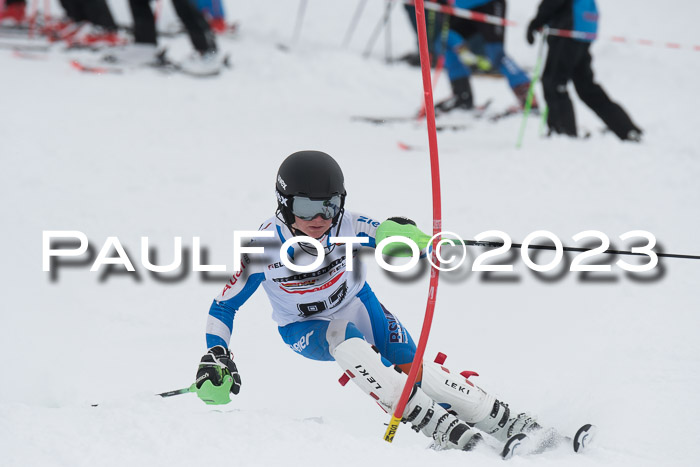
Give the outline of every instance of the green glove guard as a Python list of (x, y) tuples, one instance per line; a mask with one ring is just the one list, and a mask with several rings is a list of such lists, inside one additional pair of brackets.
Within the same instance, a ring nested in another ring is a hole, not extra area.
[(216, 386), (209, 380), (205, 381), (199, 389), (196, 389), (197, 396), (208, 405), (221, 405), (229, 403), (231, 401), (230, 394), (230, 390), (233, 383), (233, 379), (231, 375), (225, 375), (221, 385)]
[[(375, 238), (377, 244), (388, 237), (397, 236), (401, 236), (406, 237), (415, 242), (419, 249), (422, 250), (427, 246), (431, 236), (424, 233), (418, 229), (416, 225), (410, 224), (403, 224), (390, 220), (386, 220), (380, 224), (376, 231)], [(383, 250), (383, 254), (394, 257), (410, 257), (412, 254), (410, 247), (403, 243), (399, 242), (391, 242)]]

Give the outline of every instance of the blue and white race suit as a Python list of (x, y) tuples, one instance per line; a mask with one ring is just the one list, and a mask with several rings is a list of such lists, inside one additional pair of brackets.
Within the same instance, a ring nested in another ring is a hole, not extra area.
[[(349, 270), (346, 244), (331, 244), (328, 234), (319, 240), (324, 247), (325, 257), (321, 265), (311, 272), (297, 272), (285, 267), (279, 255), (285, 253), (293, 263), (300, 266), (309, 265), (317, 259), (317, 252), (312, 245), (298, 243), (281, 254), (280, 247), (294, 235), (285, 224), (274, 216), (264, 222), (258, 230), (272, 233), (274, 237), (253, 239), (248, 246), (265, 248), (263, 253), (243, 254), (240, 271), (234, 274), (211, 305), (207, 322), (206, 335), (207, 347), (222, 345), (228, 347), (235, 313), (257, 289), (261, 283), (272, 306), (272, 318), (277, 322), (281, 336), (291, 349), (308, 358), (319, 360), (334, 360), (330, 352), (333, 341), (337, 344), (339, 327), (345, 331), (340, 340), (360, 336), (377, 347), (382, 355), (391, 363), (402, 364), (411, 362), (415, 351), (415, 345), (411, 337), (401, 324), (378, 300), (366, 281), (366, 269), (357, 256), (361, 245), (353, 244), (350, 250), (354, 270)], [(367, 238), (367, 242), (362, 246), (375, 247), (375, 235), (379, 222), (367, 217), (346, 211), (341, 218), (339, 231), (335, 225), (331, 236)], [(329, 325), (333, 320), (335, 337), (330, 337)]]

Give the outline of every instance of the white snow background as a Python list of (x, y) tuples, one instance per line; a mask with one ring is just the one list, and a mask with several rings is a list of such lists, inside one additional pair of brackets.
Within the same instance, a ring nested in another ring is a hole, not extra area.
[[(2, 240), (0, 354), (0, 466), (295, 465), (502, 465), (493, 454), (427, 451), (428, 440), (403, 424), (392, 446), (381, 439), (389, 417), (355, 386), (340, 387), (338, 365), (305, 360), (284, 345), (277, 332), (265, 294), (260, 289), (236, 315), (231, 346), (243, 380), (242, 392), (228, 406), (208, 407), (191, 394), (162, 399), (153, 394), (190, 385), (205, 347), (204, 328), (209, 305), (226, 279), (205, 280), (195, 272), (169, 283), (145, 270), (140, 261), (140, 236), (148, 236), (162, 264), (172, 261), (174, 236), (191, 249), (193, 236), (200, 236), (210, 263), (232, 265), (233, 230), (254, 230), (275, 210), (274, 177), (282, 158), (300, 149), (319, 149), (334, 155), (345, 171), (349, 208), (381, 220), (393, 215), (410, 216), (427, 232), (433, 216), (426, 128), (406, 123), (378, 127), (350, 120), (352, 115), (409, 115), (421, 105), (422, 84), (419, 70), (403, 64), (385, 65), (383, 36), (368, 60), (361, 54), (385, 4), (369, 1), (350, 47), (340, 46), (357, 1), (309, 1), (300, 40), (286, 53), (276, 46), (291, 39), (298, 2), (278, 1), (225, 1), (229, 19), (241, 24), (237, 38), (220, 38), (220, 48), (231, 53), (234, 69), (212, 80), (138, 70), (120, 76), (80, 74), (68, 65), (70, 57), (94, 58), (94, 54), (52, 51), (46, 60), (22, 60), (0, 50), (0, 170)], [(482, 375), (474, 380), (516, 408), (536, 413), (542, 423), (570, 434), (585, 421), (599, 425), (597, 444), (581, 456), (562, 449), (536, 457), (512, 459), (513, 465), (699, 465), (700, 261), (666, 259), (650, 274), (628, 274), (613, 265), (612, 273), (590, 273), (586, 279), (561, 267), (549, 274), (535, 274), (514, 254), (515, 273), (469, 273), (469, 265), (482, 250), (470, 249), (469, 261), (458, 272), (442, 274), (427, 359), (442, 350), (452, 371), (475, 370)], [(700, 254), (698, 113), (700, 61), (698, 26), (700, 3), (694, 1), (600, 0), (601, 33), (690, 45), (680, 50), (600, 40), (592, 47), (597, 78), (645, 131), (644, 144), (629, 144), (597, 131), (603, 124), (574, 97), (579, 125), (594, 131), (591, 139), (540, 138), (537, 117), (530, 120), (523, 149), (514, 149), (520, 118), (494, 124), (465, 115), (450, 118), (470, 125), (468, 131), (439, 133), (444, 228), (469, 238), (485, 230), (504, 230), (518, 243), (534, 230), (551, 230), (569, 246), (575, 233), (595, 228), (607, 234), (617, 248), (630, 248), (618, 235), (638, 228), (652, 232), (667, 252)], [(97, 253), (109, 235), (119, 237), (138, 273), (108, 274), (90, 272), (90, 262), (58, 269), (56, 281), (41, 268), (43, 230), (80, 230)], [(379, 269), (368, 254), (369, 281), (379, 298), (418, 338), (427, 299), (428, 274), (392, 276)], [(495, 111), (515, 101), (504, 80), (476, 78), (472, 82), (479, 103), (493, 97)], [(402, 7), (395, 8), (391, 21), (392, 52), (395, 57), (413, 49), (414, 39)], [(523, 26), (508, 30), (507, 51), (521, 66), (534, 67), (537, 49), (526, 45)], [(524, 25), (535, 14), (537, 0), (510, 1), (508, 17)], [(188, 54), (190, 43), (184, 37), (161, 40), (176, 58)], [(121, 23), (131, 21), (126, 2), (109, 1)], [(450, 95), (444, 75), (435, 87), (436, 100)], [(171, 5), (166, 1), (163, 22), (175, 20)], [(398, 141), (423, 147), (415, 151), (400, 150)], [(551, 254), (532, 255), (543, 264)]]

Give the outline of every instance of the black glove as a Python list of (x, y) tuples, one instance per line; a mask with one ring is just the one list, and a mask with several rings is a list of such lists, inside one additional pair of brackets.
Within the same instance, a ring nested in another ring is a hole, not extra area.
[(234, 395), (239, 393), (241, 385), (241, 379), (236, 366), (232, 359), (233, 357), (229, 350), (220, 345), (213, 347), (201, 358), (196, 377), (195, 383), (198, 390), (205, 381), (209, 380), (215, 386), (220, 386), (225, 376), (230, 375), (233, 381), (230, 391)]
[(535, 21), (534, 20), (529, 23), (529, 24), (527, 28), (526, 38), (528, 43), (531, 45), (534, 44), (535, 40), (535, 33), (539, 28), (535, 25)]

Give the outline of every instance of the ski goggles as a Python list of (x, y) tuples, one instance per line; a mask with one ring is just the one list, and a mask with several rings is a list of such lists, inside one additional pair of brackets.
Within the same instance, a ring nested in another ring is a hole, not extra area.
[(335, 195), (328, 199), (312, 199), (300, 196), (293, 196), (292, 213), (297, 217), (303, 220), (311, 220), (319, 215), (326, 220), (334, 218), (341, 212), (341, 195)]

